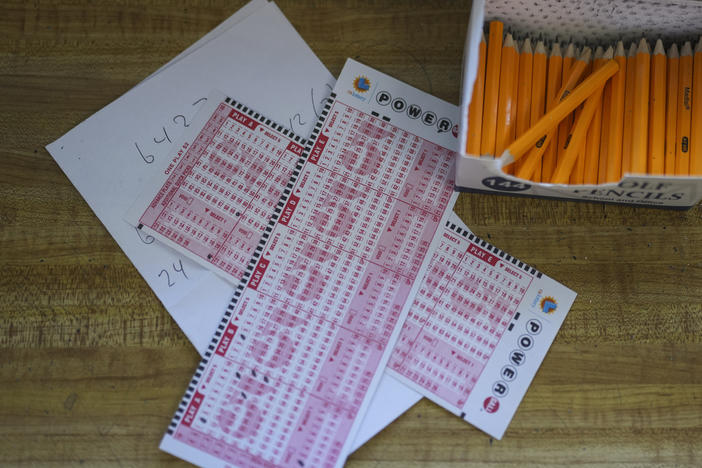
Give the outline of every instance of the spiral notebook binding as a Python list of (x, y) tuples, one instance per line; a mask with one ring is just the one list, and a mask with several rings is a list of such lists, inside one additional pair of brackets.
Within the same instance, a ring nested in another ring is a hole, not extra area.
[[(332, 92), (319, 116), (318, 120), (309, 139), (302, 138), (287, 129), (229, 97), (224, 98), (225, 103), (283, 134), (304, 147), (303, 151), (288, 181), (269, 221), (239, 283), (236, 288), (227, 306), (223, 316), (198, 367), (185, 392), (166, 431), (168, 435), (172, 436), (196, 389), (200, 378), (216, 347), (222, 334), (226, 327), (260, 257), (287, 201), (316, 140), (337, 95)], [(268, 376), (263, 375), (264, 381), (269, 382)], [(255, 371), (251, 373), (256, 376)]]
[(455, 232), (455, 233), (464, 237), (490, 252), (498, 256), (505, 261), (509, 262), (518, 268), (523, 270), (536, 278), (540, 278), (544, 275), (540, 271), (529, 265), (511, 256), (505, 252), (486, 241), (476, 236), (468, 230), (454, 224), (447, 220), (446, 227)]

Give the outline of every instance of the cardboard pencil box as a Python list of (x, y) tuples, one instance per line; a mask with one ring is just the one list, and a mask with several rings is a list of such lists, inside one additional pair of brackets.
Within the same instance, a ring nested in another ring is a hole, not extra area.
[[(460, 151), (456, 164), (456, 187), (462, 191), (649, 206), (679, 209), (690, 209), (702, 199), (702, 176), (670, 176), (666, 175), (624, 174), (619, 182), (594, 185), (563, 185), (524, 180), (503, 172), (503, 162), (491, 155), (466, 154), (466, 140), (469, 127), (468, 112), (478, 68), (478, 51), (485, 24), (493, 20), (503, 21), (505, 30), (519, 37), (541, 38), (545, 41), (570, 41), (591, 47), (613, 45), (620, 39), (627, 45), (644, 37), (653, 44), (660, 37), (667, 47), (672, 41), (680, 45), (689, 40), (694, 48), (702, 32), (702, 1), (679, 0), (659, 2), (643, 0), (628, 0), (613, 2), (602, 0), (565, 1), (557, 0), (539, 0), (528, 2), (504, 0), (473, 0), (464, 53), (461, 104), (461, 117), (458, 134)], [(692, 134), (691, 139), (702, 136)]]

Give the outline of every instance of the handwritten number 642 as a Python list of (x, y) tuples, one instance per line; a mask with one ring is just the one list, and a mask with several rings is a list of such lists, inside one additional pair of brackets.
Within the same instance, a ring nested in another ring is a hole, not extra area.
[(139, 147), (139, 145), (135, 142), (134, 144), (137, 150), (144, 161), (145, 163), (150, 164), (154, 162), (155, 158), (154, 154), (149, 154), (145, 155)]

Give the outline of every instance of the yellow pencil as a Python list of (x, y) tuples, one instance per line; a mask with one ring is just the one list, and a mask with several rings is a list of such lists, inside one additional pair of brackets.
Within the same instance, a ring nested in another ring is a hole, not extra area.
[[(563, 59), (559, 43), (554, 41), (548, 62), (546, 101), (546, 110), (553, 108), (558, 101), (558, 91), (560, 90), (562, 82), (562, 63)], [(556, 164), (557, 150), (557, 144), (545, 145), (542, 167), (542, 181), (550, 181)], [(539, 162), (538, 151), (534, 150), (535, 167)]]
[(483, 112), (482, 125), (481, 148), (480, 155), (495, 155), (495, 149), (498, 107), (499, 87), (501, 57), (502, 49), (503, 24), (499, 21), (491, 21), (489, 28), (489, 38), (487, 46), (486, 71)]
[(569, 43), (564, 54), (562, 64), (562, 76), (564, 79), (569, 76), (570, 70), (575, 60), (576, 55), (576, 51), (574, 43)]
[[(532, 90), (530, 116), (530, 125), (534, 125), (544, 114), (546, 103), (547, 81), (547, 58), (544, 43), (540, 40), (535, 47), (533, 58), (532, 83)], [(541, 164), (539, 164), (533, 173), (529, 178), (536, 182), (541, 182), (542, 178), (541, 169)], [(523, 159), (518, 162), (523, 163)]]
[(698, 176), (702, 174), (702, 38), (701, 36), (695, 49), (693, 70), (692, 103), (692, 108), (690, 138), (690, 175)]
[(504, 162), (508, 163), (522, 156), (539, 140), (551, 130), (557, 127), (560, 122), (585, 100), (596, 92), (602, 90), (606, 82), (618, 69), (618, 65), (614, 60), (610, 60), (597, 71), (592, 74), (565, 96), (554, 108), (549, 111), (534, 125), (510, 145), (503, 154)]
[(650, 73), (651, 61), (650, 46), (644, 37), (639, 43), (635, 60), (635, 70), (636, 74), (635, 78), (634, 99), (632, 130), (631, 163), (631, 172), (638, 174), (645, 174), (647, 170), (648, 146), (648, 126)]
[(511, 107), (511, 118), (512, 124), (510, 128), (510, 133), (508, 139), (508, 143), (510, 143), (515, 139), (516, 131), (516, 126), (518, 107), (518, 85), (520, 77), (519, 73), (520, 69), (521, 47), (523, 41), (515, 41), (515, 50), (517, 55), (515, 60), (514, 67), (513, 90), (513, 103)]
[(601, 184), (606, 182), (607, 170), (609, 159), (608, 155), (609, 151), (608, 145), (610, 129), (611, 99), (612, 101), (612, 79), (605, 84), (603, 92), (601, 120), (599, 150), (599, 160), (597, 176), (597, 183)]
[[(560, 160), (562, 156), (567, 143), (571, 127), (573, 123), (573, 116), (567, 116), (558, 128), (557, 141), (557, 150), (556, 161)], [(570, 77), (571, 69), (575, 59), (575, 47), (573, 43), (570, 43), (567, 47), (564, 55), (563, 62), (562, 78), (564, 82)]]
[(628, 51), (627, 58), (627, 64), (625, 90), (624, 120), (622, 142), (622, 175), (626, 174), (631, 172), (631, 151), (632, 141), (633, 119), (635, 80), (635, 60), (637, 49), (636, 43), (632, 43)]
[(667, 59), (662, 41), (658, 39), (655, 45), (653, 55), (651, 61), (651, 70), (650, 93), (651, 97), (649, 107), (649, 134), (648, 167), (647, 174), (663, 175), (665, 171), (665, 121), (666, 117), (665, 113), (666, 109), (666, 65)]
[(495, 155), (501, 154), (510, 142), (509, 135), (510, 137), (511, 127), (515, 124), (512, 120), (512, 107), (516, 101), (516, 96), (513, 96), (514, 82), (518, 63), (518, 54), (511, 34), (507, 34), (505, 38), (501, 55), (499, 95), (495, 148)]
[(680, 52), (679, 66), (678, 97), (677, 137), (676, 154), (676, 175), (689, 175), (690, 170), (689, 153), (689, 145), (691, 121), (691, 101), (693, 66), (692, 48), (689, 40), (683, 46)]
[[(601, 105), (602, 95), (604, 87), (604, 83), (602, 83), (602, 87), (596, 90), (586, 101), (582, 111), (579, 115), (575, 123), (570, 143), (564, 150), (563, 157), (559, 160), (551, 182), (559, 184), (567, 184), (576, 162), (577, 155), (584, 140), (597, 107)], [(613, 60), (608, 63), (617, 64)]]
[[(575, 150), (577, 154), (574, 169), (571, 173), (570, 178), (570, 184), (582, 184), (585, 176), (585, 162), (586, 138), (583, 138), (582, 143), (580, 143), (580, 148)], [(573, 119), (573, 124), (569, 129), (568, 137), (565, 144), (569, 147), (574, 128), (574, 124), (577, 119), (584, 108), (584, 104), (582, 104), (575, 111)], [(584, 76), (590, 75), (593, 71), (593, 62), (591, 59), (588, 63), (584, 72)], [(579, 48), (578, 52), (582, 52)], [(581, 50), (584, 51), (585, 47)]]
[(611, 97), (608, 101), (605, 93), (605, 100), (608, 104), (608, 118), (603, 120), (603, 132), (607, 129), (606, 152), (606, 174), (597, 177), (600, 182), (615, 182), (619, 181), (622, 175), (622, 135), (624, 123), (624, 116), (627, 64), (626, 56), (623, 43), (619, 41), (616, 46), (614, 57), (620, 68), (617, 74), (612, 78), (611, 85)]
[[(511, 143), (515, 139), (516, 131), (516, 124), (518, 104), (518, 85), (520, 77), (519, 70), (521, 44), (519, 41), (514, 41), (516, 56), (514, 63), (513, 85), (512, 102), (510, 109), (510, 118), (511, 124), (508, 129), (507, 144)], [(515, 168), (515, 164), (514, 164), (502, 169), (509, 174), (514, 174)], [(498, 151), (496, 154), (500, 154)]]
[(679, 74), (679, 53), (676, 43), (669, 48), (668, 54), (667, 73), (667, 98), (666, 121), (665, 164), (665, 175), (675, 175), (677, 129), (678, 86)]
[(486, 45), (484, 33), (479, 46), (479, 57), (478, 61), (477, 74), (468, 111), (468, 131), (466, 145), (466, 153), (472, 155), (479, 155), (481, 150), (480, 146), (482, 131), (482, 120), (485, 77)]
[[(530, 40), (528, 37), (521, 46), (519, 58), (519, 70), (517, 84), (518, 88), (517, 97), (517, 112), (515, 130), (515, 138), (521, 135), (530, 125), (530, 121), (532, 101), (532, 79), (534, 56)], [(521, 161), (517, 161), (517, 169), (521, 163)]]
[[(602, 118), (602, 99), (596, 109), (589, 127), (585, 143), (584, 164), (584, 174), (581, 183), (590, 184), (597, 184), (600, 162), (600, 150)], [(605, 62), (603, 47), (598, 46), (595, 51), (593, 63), (593, 71), (598, 70)], [(608, 58), (612, 58), (613, 54), (610, 46), (608, 50)]]

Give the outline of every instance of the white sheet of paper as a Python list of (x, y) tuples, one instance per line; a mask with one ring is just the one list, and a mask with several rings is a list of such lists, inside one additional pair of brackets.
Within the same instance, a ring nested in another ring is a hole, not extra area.
[[(140, 233), (123, 220), (123, 216), (145, 182), (168, 163), (165, 157), (172, 142), (188, 123), (204, 98), (213, 87), (249, 100), (260, 110), (303, 136), (308, 136), (323, 101), (333, 86), (333, 78), (274, 4), (261, 0), (254, 0), (136, 87), (49, 145), (47, 149), (118, 243), (199, 352), (203, 353), (232, 293), (232, 286), (214, 274)], [(388, 378), (384, 378), (356, 439), (354, 450), (419, 400), (421, 396)]]

